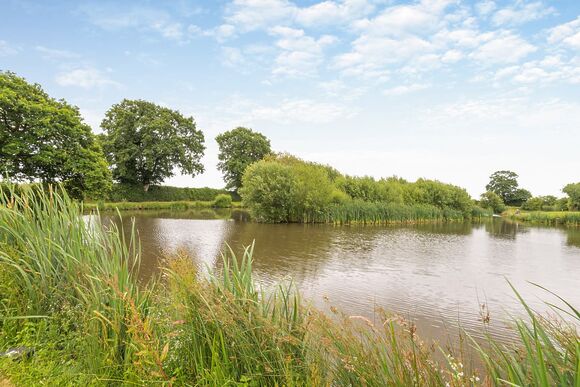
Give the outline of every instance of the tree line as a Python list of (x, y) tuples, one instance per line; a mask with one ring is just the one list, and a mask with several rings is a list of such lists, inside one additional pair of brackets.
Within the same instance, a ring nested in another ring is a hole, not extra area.
[[(51, 97), (37, 84), (32, 84), (11, 72), (0, 72), (0, 166), (2, 175), (19, 182), (61, 183), (73, 197), (84, 199), (105, 199), (110, 197), (113, 182), (132, 187), (140, 187), (146, 193), (152, 185), (157, 186), (177, 171), (194, 177), (205, 170), (201, 162), (205, 149), (204, 133), (198, 129), (194, 118), (185, 116), (178, 111), (143, 100), (124, 100), (108, 109), (100, 126), (103, 133), (96, 136), (84, 121), (77, 107)], [(247, 205), (257, 213), (272, 213), (263, 217), (290, 221), (310, 212), (320, 212), (330, 204), (344, 203), (350, 200), (408, 205), (427, 204), (442, 208), (450, 208), (467, 214), (475, 204), (501, 213), (506, 206), (521, 206), (525, 209), (546, 209), (575, 210), (580, 208), (580, 183), (568, 184), (563, 190), (569, 197), (559, 199), (552, 196), (533, 197), (529, 191), (519, 187), (516, 172), (499, 170), (490, 176), (490, 181), (478, 202), (474, 202), (464, 188), (424, 179), (411, 183), (396, 177), (376, 180), (370, 177), (353, 177), (343, 175), (331, 167), (304, 161), (287, 154), (273, 154), (269, 138), (248, 128), (239, 127), (218, 135), (215, 139), (219, 147), (218, 168), (223, 174), (226, 188), (240, 193)]]
[[(114, 105), (107, 111), (101, 124), (102, 134), (94, 135), (91, 129), (83, 120), (78, 108), (69, 104), (65, 101), (52, 98), (37, 84), (30, 84), (23, 78), (11, 72), (0, 72), (0, 166), (2, 175), (18, 182), (58, 183), (63, 185), (72, 196), (83, 199), (97, 199), (108, 198), (113, 182), (142, 187), (144, 191), (174, 175), (176, 169), (184, 174), (195, 176), (205, 170), (201, 162), (205, 149), (203, 132), (197, 128), (194, 117), (188, 117), (175, 110), (142, 100), (124, 100)], [(241, 183), (241, 175), (248, 165), (270, 153), (270, 141), (263, 135), (246, 128), (239, 127), (221, 134), (216, 139), (220, 148), (218, 168), (223, 172), (227, 188), (237, 190)]]

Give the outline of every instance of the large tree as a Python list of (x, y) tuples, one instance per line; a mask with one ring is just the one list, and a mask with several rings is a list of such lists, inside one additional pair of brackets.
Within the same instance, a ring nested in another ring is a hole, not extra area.
[(527, 200), (532, 196), (530, 192), (524, 189), (519, 188), (518, 182), (517, 180), (518, 176), (515, 172), (504, 170), (494, 172), (490, 177), (490, 181), (486, 186), (486, 190), (496, 193), (502, 199), (505, 204), (518, 206)]
[(196, 128), (196, 123), (192, 117), (186, 117), (177, 111), (142, 100), (124, 100), (120, 103), (112, 106), (107, 112), (101, 126), (105, 133), (103, 140), (105, 151), (113, 170), (113, 178), (121, 183), (141, 184), (146, 192), (151, 184), (159, 184), (165, 179), (174, 175), (175, 168), (179, 168), (183, 174), (195, 175), (204, 171), (203, 166), (200, 161), (205, 149), (203, 133)]
[(226, 188), (238, 190), (242, 184), (242, 177), (246, 168), (251, 164), (262, 159), (271, 152), (270, 140), (262, 134), (243, 127), (238, 127), (215, 137), (219, 147), (219, 157), (218, 169), (223, 172), (226, 184)]
[(43, 183), (62, 183), (73, 196), (80, 198), (84, 197), (99, 198), (106, 196), (111, 187), (111, 175), (101, 148), (90, 127), (83, 122), (77, 107), (71, 106), (63, 100), (56, 100), (47, 95), (38, 84), (30, 84), (24, 79), (10, 72), (0, 72), (0, 173), (16, 181), (39, 181)]

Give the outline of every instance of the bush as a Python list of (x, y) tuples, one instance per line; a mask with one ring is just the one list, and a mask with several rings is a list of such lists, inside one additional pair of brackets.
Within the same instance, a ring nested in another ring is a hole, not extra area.
[(230, 195), (228, 194), (218, 194), (213, 201), (213, 207), (220, 208), (228, 208), (232, 206), (232, 199)]
[(247, 168), (243, 178), (243, 186), (240, 191), (245, 206), (249, 208), (258, 220), (269, 222), (312, 222), (320, 217), (334, 199), (345, 200), (344, 196), (338, 197), (329, 176), (328, 169), (315, 163), (309, 163), (287, 155), (282, 155), (279, 159), (271, 158), (254, 163)]
[(492, 210), (495, 213), (502, 213), (505, 209), (505, 205), (503, 201), (499, 195), (492, 191), (488, 191), (483, 193), (480, 198), (479, 205), (483, 208)]

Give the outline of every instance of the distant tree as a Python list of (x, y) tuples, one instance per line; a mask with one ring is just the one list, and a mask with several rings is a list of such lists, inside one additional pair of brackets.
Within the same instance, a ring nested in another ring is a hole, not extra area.
[(531, 192), (525, 189), (519, 188), (514, 192), (514, 193), (509, 203), (509, 205), (516, 206), (520, 206), (529, 199), (533, 197), (532, 196)]
[(481, 194), (479, 205), (484, 208), (492, 209), (494, 213), (502, 213), (505, 209), (505, 205), (501, 197), (497, 193), (490, 191)]
[(531, 193), (524, 189), (520, 189), (517, 181), (518, 175), (514, 172), (505, 170), (503, 171), (495, 171), (490, 177), (490, 181), (486, 186), (486, 190), (498, 194), (506, 205), (519, 206), (528, 199), (532, 197)]
[(271, 152), (270, 140), (262, 134), (243, 127), (238, 127), (234, 129), (220, 134), (216, 138), (219, 148), (219, 157), (218, 169), (223, 172), (226, 184), (226, 188), (238, 190), (242, 184), (242, 177), (246, 168), (251, 164), (262, 159)]
[(568, 195), (568, 210), (580, 210), (580, 182), (578, 183), (572, 183), (565, 186), (562, 191)]
[(101, 147), (88, 125), (83, 122), (77, 107), (70, 105), (63, 100), (55, 100), (42, 90), (40, 85), (27, 83), (25, 79), (10, 72), (0, 72), (0, 174), (6, 174), (16, 181), (39, 181), (45, 183), (62, 183), (71, 195), (78, 198), (90, 197), (96, 199), (105, 197), (111, 188), (111, 175)]
[(203, 166), (200, 161), (205, 149), (203, 133), (197, 129), (193, 117), (184, 117), (180, 112), (141, 100), (124, 100), (120, 103), (112, 106), (107, 112), (101, 126), (105, 133), (103, 137), (104, 147), (108, 159), (112, 167), (113, 178), (121, 183), (140, 184), (146, 192), (151, 184), (157, 184), (174, 175), (174, 169), (179, 168), (183, 174), (189, 174), (193, 176), (204, 171)]

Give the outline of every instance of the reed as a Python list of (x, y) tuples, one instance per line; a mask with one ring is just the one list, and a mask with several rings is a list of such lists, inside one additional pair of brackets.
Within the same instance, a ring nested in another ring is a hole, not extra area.
[[(256, 287), (252, 273), (253, 246), (247, 247), (240, 258), (228, 249), (223, 255), (220, 268), (208, 276), (198, 274), (190, 258), (180, 252), (168, 258), (161, 276), (146, 284), (138, 282), (140, 247), (133, 226), (127, 240), (116, 227), (104, 228), (96, 222), (87, 223), (82, 216), (82, 208), (62, 192), (2, 191), (0, 197), (0, 350), (17, 346), (35, 347), (35, 353), (17, 362), (0, 357), (0, 373), (18, 385), (79, 385), (196, 385), (293, 386), (364, 385), (371, 386), (580, 385), (580, 345), (576, 327), (580, 321), (578, 311), (564, 301), (553, 310), (572, 318), (572, 323), (540, 317), (519, 297), (528, 315), (527, 320), (515, 319), (514, 326), (521, 339), (513, 345), (501, 344), (488, 337), (487, 343), (471, 342), (485, 365), (481, 371), (470, 370), (462, 357), (422, 341), (415, 325), (402, 318), (379, 311), (376, 319), (344, 315), (332, 307), (333, 317), (302, 304), (298, 291), (290, 283), (265, 291)], [(435, 361), (437, 351), (443, 351), (446, 361)], [(425, 209), (414, 219), (422, 219), (432, 213)]]
[(522, 211), (518, 213), (511, 211), (507, 213), (511, 219), (530, 223), (550, 225), (563, 225), (576, 226), (580, 225), (580, 212), (576, 211)]
[(315, 222), (321, 222), (339, 224), (366, 224), (377, 225), (395, 223), (416, 223), (453, 221), (461, 221), (465, 219), (465, 215), (460, 211), (448, 208), (442, 209), (428, 205), (406, 205), (376, 202), (352, 201), (346, 203), (333, 205), (325, 212), (309, 217)]

